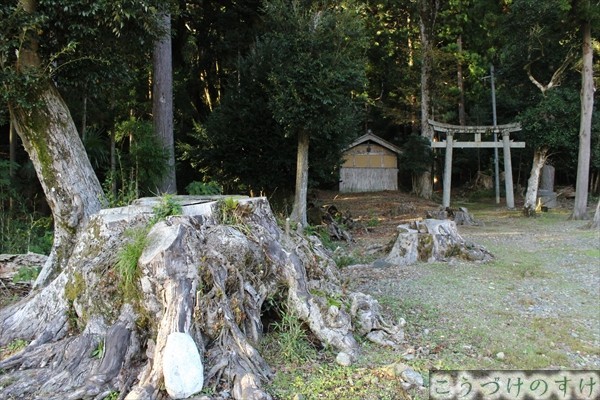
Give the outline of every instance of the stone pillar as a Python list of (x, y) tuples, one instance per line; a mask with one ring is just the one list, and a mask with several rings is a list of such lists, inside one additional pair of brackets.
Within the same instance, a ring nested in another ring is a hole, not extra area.
[(555, 168), (551, 165), (545, 164), (542, 169), (541, 172), (539, 187), (540, 190), (546, 190), (550, 192), (554, 192), (554, 186)]
[(513, 181), (512, 170), (511, 157), (510, 146), (509, 131), (502, 131), (503, 149), (504, 163), (505, 181), (506, 203), (508, 209), (515, 209), (514, 196)]
[(558, 206), (557, 199), (557, 195), (554, 191), (554, 183), (555, 169), (553, 166), (545, 164), (540, 173), (540, 179), (538, 192), (537, 194), (539, 199), (541, 199), (542, 206), (549, 208), (554, 208)]
[(445, 163), (443, 181), (443, 200), (442, 205), (444, 208), (450, 206), (451, 180), (452, 168), (453, 139), (453, 132), (447, 132), (446, 145), (445, 159)]

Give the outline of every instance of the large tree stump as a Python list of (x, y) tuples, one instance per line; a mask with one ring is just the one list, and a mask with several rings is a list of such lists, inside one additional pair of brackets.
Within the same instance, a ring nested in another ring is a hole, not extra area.
[[(217, 391), (228, 390), (236, 400), (271, 399), (261, 386), (273, 376), (271, 370), (256, 348), (263, 335), (262, 314), (270, 298), (284, 298), (289, 310), (300, 318), (321, 342), (356, 359), (360, 349), (352, 333), (357, 332), (380, 344), (398, 346), (403, 340), (402, 328), (386, 322), (379, 313), (377, 302), (369, 296), (344, 291), (334, 262), (318, 243), (292, 232), (285, 234), (278, 226), (265, 198), (220, 202), (216, 198), (176, 197), (183, 208), (183, 215), (169, 217), (157, 223), (145, 234), (159, 199), (144, 199), (128, 207), (101, 211), (93, 216), (77, 243), (69, 262), (49, 285), (17, 303), (0, 311), (0, 346), (5, 346), (17, 339), (27, 341), (28, 345), (21, 351), (0, 362), (0, 398), (79, 399), (102, 399), (112, 391), (119, 391), (125, 399), (156, 399), (165, 397), (163, 366), (167, 337), (174, 332), (185, 332), (194, 340), (204, 363), (204, 381)], [(133, 240), (131, 230), (144, 231), (144, 251), (128, 275), (118, 268), (119, 252)], [(328, 296), (346, 298), (339, 307), (329, 305)]]
[(427, 262), (442, 261), (447, 261), (452, 258), (458, 258), (473, 261), (487, 261), (493, 258), (492, 254), (483, 247), (469, 242), (462, 238), (458, 232), (455, 222), (450, 220), (427, 219), (420, 221), (414, 221), (408, 224), (398, 225), (398, 235), (390, 252), (383, 262), (396, 265), (409, 265), (419, 261)]

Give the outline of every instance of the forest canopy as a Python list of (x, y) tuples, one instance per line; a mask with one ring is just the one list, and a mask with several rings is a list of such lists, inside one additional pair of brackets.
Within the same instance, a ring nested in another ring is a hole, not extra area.
[[(527, 149), (513, 151), (516, 184), (525, 185), (533, 151), (539, 143), (552, 147), (549, 162), (557, 165), (557, 182), (573, 186), (576, 173), (578, 94), (581, 86), (580, 33), (582, 14), (596, 16), (593, 0), (586, 10), (584, 2), (518, 0), (514, 1), (354, 1), (334, 2), (348, 16), (323, 29), (327, 35), (308, 44), (312, 49), (300, 50), (297, 27), (303, 14), (298, 12), (280, 20), (273, 11), (282, 3), (275, 0), (211, 2), (173, 1), (167, 5), (171, 18), (175, 148), (179, 193), (186, 193), (186, 187), (210, 184), (228, 193), (276, 193), (284, 198), (294, 191), (296, 141), (290, 134), (290, 122), (318, 132), (311, 136), (309, 187), (336, 189), (342, 148), (369, 130), (398, 146), (407, 147), (421, 130), (420, 113), (421, 35), (419, 27), (422, 6), (429, 2), (435, 18), (429, 20), (432, 38), (431, 111), (435, 119), (449, 124), (492, 125), (490, 65), (495, 65), (497, 123), (522, 122), (523, 130), (516, 139), (528, 142)], [(24, 103), (39, 79), (51, 79), (66, 102), (101, 182), (115, 204), (136, 196), (152, 194), (153, 183), (161, 176), (160, 162), (135, 169), (136, 160), (162, 160), (154, 148), (123, 134), (123, 128), (133, 119), (139, 124), (152, 123), (152, 43), (161, 33), (158, 20), (164, 1), (79, 1), (39, 0), (34, 14), (23, 13), (17, 2), (4, 2), (0, 8), (3, 30), (0, 36), (0, 82), (3, 88), (0, 115), (4, 169), (12, 176), (3, 180), (3, 202), (21, 192), (19, 201), (29, 209), (44, 207), (28, 158), (15, 136), (12, 148), (9, 144), (8, 102), (15, 98)], [(14, 67), (23, 29), (36, 32), (44, 76), (17, 76)], [(492, 151), (463, 151), (456, 153), (454, 184), (466, 184), (480, 172), (492, 173)], [(599, 118), (593, 117), (590, 187), (595, 194), (599, 189)], [(324, 1), (294, 1), (289, 4), (316, 14), (330, 6)], [(404, 190), (411, 190), (411, 169), (402, 167), (400, 180)], [(334, 58), (351, 43), (359, 52), (350, 59)], [(288, 100), (296, 96), (304, 107), (293, 109), (279, 97), (287, 90)], [(346, 119), (339, 119), (318, 109), (332, 103)], [(330, 55), (330, 59), (316, 59), (311, 50)], [(443, 155), (438, 153), (433, 161), (441, 171)], [(596, 56), (594, 79), (598, 87), (598, 60)], [(334, 97), (333, 87), (348, 100)], [(594, 35), (593, 46), (597, 54), (599, 44)]]

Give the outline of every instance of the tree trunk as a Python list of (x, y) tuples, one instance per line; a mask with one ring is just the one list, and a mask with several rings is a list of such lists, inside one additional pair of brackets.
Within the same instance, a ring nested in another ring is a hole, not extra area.
[(571, 218), (577, 220), (590, 218), (587, 212), (589, 171), (591, 146), (591, 128), (594, 97), (593, 66), (593, 55), (591, 35), (591, 24), (589, 20), (582, 24), (583, 40), (583, 63), (582, 76), (581, 99), (581, 110), (579, 140), (579, 145), (575, 200), (573, 212)]
[(600, 229), (600, 198), (597, 204), (593, 219), (589, 225), (590, 229)]
[[(92, 217), (67, 266), (55, 280), (34, 296), (0, 311), (0, 347), (18, 338), (31, 342), (22, 351), (0, 362), (0, 398), (103, 399), (112, 391), (120, 392), (120, 398), (146, 400), (165, 398), (165, 358), (172, 359), (164, 344), (172, 332), (184, 332), (192, 338), (205, 363), (203, 380), (215, 393), (228, 391), (235, 400), (271, 399), (262, 386), (274, 376), (258, 350), (263, 334), (263, 315), (272, 307), (281, 307), (266, 300), (279, 300), (287, 305), (287, 311), (301, 320), (322, 344), (345, 353), (354, 361), (359, 354), (360, 347), (353, 334), (364, 336), (369, 340), (397, 348), (404, 339), (402, 328), (385, 322), (380, 313), (378, 302), (366, 294), (345, 292), (336, 264), (317, 242), (292, 232), (285, 234), (278, 226), (265, 198), (239, 199), (233, 208), (211, 199), (177, 197), (185, 215), (169, 217), (147, 229), (153, 209), (161, 199), (141, 199), (128, 207), (102, 211)], [(143, 232), (145, 247), (128, 272), (135, 278), (126, 282), (118, 255), (132, 241), (130, 231)], [(331, 298), (340, 299), (339, 305), (331, 305)]]
[[(9, 176), (11, 180), (11, 185), (16, 173), (16, 145), (17, 139), (15, 130), (11, 121), (9, 124), (9, 161), (10, 159), (9, 168)], [(9, 206), (10, 212), (14, 211), (15, 201), (13, 194), (11, 193), (10, 197)]]
[(537, 199), (537, 195), (541, 170), (546, 162), (548, 151), (547, 147), (537, 148), (534, 154), (533, 163), (528, 183), (523, 212), (527, 216), (536, 216)]
[(103, 196), (101, 186), (93, 170), (68, 109), (56, 89), (49, 85), (37, 98), (38, 102), (33, 109), (25, 110), (16, 105), (10, 105), (11, 120), (24, 145), (32, 161), (54, 218), (54, 244), (49, 258), (36, 282), (36, 286), (44, 285), (59, 272), (68, 260), (76, 237), (91, 215), (100, 209)]
[[(430, 119), (431, 99), (431, 76), (433, 65), (433, 32), (439, 4), (439, 0), (420, 0), (420, 24), (419, 22), (422, 51), (421, 78), (421, 135), (432, 141), (434, 133), (432, 128), (427, 121)], [(431, 166), (428, 171), (423, 172), (417, 179), (417, 184), (413, 191), (420, 197), (427, 199), (432, 198), (433, 190), (431, 172)]]
[(298, 223), (303, 227), (307, 226), (307, 202), (308, 180), (308, 163), (309, 143), (310, 139), (307, 132), (301, 131), (298, 136), (297, 164), (296, 165), (296, 180), (294, 204), (290, 218)]
[(459, 92), (459, 102), (458, 106), (459, 124), (461, 127), (466, 125), (465, 96), (465, 92), (463, 74), (463, 66), (462, 43), (462, 35), (459, 35), (457, 42), (458, 55), (457, 70), (457, 84)]
[[(68, 108), (54, 86), (49, 83), (40, 83), (33, 93), (29, 93), (29, 104), (25, 105), (15, 103), (9, 104), (11, 123), (19, 136), (33, 164), (54, 218), (54, 242), (49, 258), (36, 281), (35, 287), (44, 285), (59, 273), (69, 260), (76, 237), (91, 215), (100, 209), (103, 196), (102, 188), (92, 168)], [(40, 66), (36, 32), (27, 31), (17, 61), (16, 70), (21, 73), (36, 73)], [(35, 12), (36, 4), (35, 0), (19, 0), (25, 12), (31, 13)]]
[(171, 31), (171, 16), (168, 12), (161, 16), (161, 27), (166, 32), (155, 43), (153, 55), (153, 90), (152, 94), (153, 106), (153, 114), (154, 128), (157, 136), (162, 144), (167, 157), (165, 172), (157, 189), (159, 193), (177, 193), (176, 183), (173, 123), (173, 99), (172, 66)]

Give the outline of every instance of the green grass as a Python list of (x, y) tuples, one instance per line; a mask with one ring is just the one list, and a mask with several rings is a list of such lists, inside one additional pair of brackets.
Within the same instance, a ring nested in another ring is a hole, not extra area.
[(149, 227), (144, 227), (125, 231), (125, 235), (130, 241), (124, 244), (117, 255), (117, 262), (116, 266), (120, 279), (120, 286), (123, 292), (125, 299), (133, 299), (137, 297), (137, 283), (139, 275), (138, 261), (142, 253), (148, 242), (147, 236), (149, 231)]
[[(598, 331), (600, 327), (596, 288), (582, 284), (593, 265), (598, 265), (600, 251), (597, 246), (598, 233), (579, 229), (584, 223), (568, 220), (569, 210), (552, 210), (532, 218), (522, 217), (520, 210), (510, 211), (494, 205), (473, 203), (465, 205), (485, 226), (460, 228), (462, 236), (485, 246), (496, 258), (489, 263), (470, 263), (464, 262), (421, 264), (410, 267), (420, 271), (408, 280), (391, 277), (378, 283), (373, 293), (390, 319), (404, 318), (408, 348), (396, 351), (368, 343), (359, 338), (363, 349), (360, 359), (352, 367), (343, 368), (336, 366), (332, 355), (319, 355), (316, 360), (300, 365), (286, 365), (270, 359), (278, 374), (268, 390), (279, 399), (293, 399), (298, 393), (306, 399), (342, 399), (395, 398), (392, 393), (399, 380), (389, 376), (382, 378), (387, 364), (403, 362), (419, 372), (426, 378), (430, 369), (580, 369), (587, 357), (600, 354)], [(426, 399), (427, 395), (411, 389), (412, 399)]]

